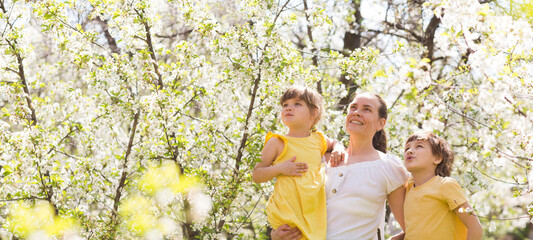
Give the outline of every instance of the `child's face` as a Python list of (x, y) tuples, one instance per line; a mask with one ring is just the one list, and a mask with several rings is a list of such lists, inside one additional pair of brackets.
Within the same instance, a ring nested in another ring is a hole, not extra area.
[(308, 126), (310, 130), (311, 128), (315, 117), (304, 100), (294, 98), (293, 99), (289, 99), (285, 101), (282, 105), (281, 118), (283, 123), (290, 128), (294, 126)]
[(431, 148), (431, 144), (427, 141), (423, 140), (415, 140), (406, 143), (405, 147), (404, 156), (405, 165), (407, 170), (412, 173), (417, 173), (427, 171), (435, 172), (436, 167), (442, 160), (433, 155)]

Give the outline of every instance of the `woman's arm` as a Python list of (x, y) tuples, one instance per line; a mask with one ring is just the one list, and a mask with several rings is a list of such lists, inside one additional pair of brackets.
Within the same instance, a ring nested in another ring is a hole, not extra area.
[(394, 214), (396, 220), (400, 225), (404, 232), (405, 232), (404, 212), (404, 208), (405, 194), (406, 190), (405, 185), (402, 185), (402, 186), (398, 188), (392, 192), (388, 195), (388, 203), (392, 213)]
[(482, 239), (483, 232), (482, 227), (477, 217), (474, 213), (469, 203), (465, 201), (465, 203), (454, 209), (455, 212), (459, 218), (467, 228), (468, 229), (467, 238), (469, 240), (478, 240)]
[(329, 138), (326, 136), (325, 135), (325, 139), (327, 143), (327, 152), (331, 152), (337, 150), (344, 150), (345, 148), (341, 141), (340, 141), (333, 139)]

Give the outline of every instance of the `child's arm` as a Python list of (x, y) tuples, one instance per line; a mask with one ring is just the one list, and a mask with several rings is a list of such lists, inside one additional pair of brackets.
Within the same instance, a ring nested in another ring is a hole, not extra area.
[(273, 162), (283, 149), (284, 144), (283, 141), (277, 138), (273, 137), (268, 140), (263, 149), (261, 158), (261, 162), (257, 163), (252, 173), (252, 180), (256, 183), (261, 183), (269, 181), (275, 177), (280, 175), (293, 176), (302, 176), (302, 173), (306, 172), (308, 168), (307, 163), (298, 162), (294, 162), (296, 159), (296, 157), (282, 163), (272, 166)]
[(329, 165), (333, 167), (337, 166), (344, 161), (346, 153), (344, 146), (341, 141), (339, 141), (325, 137), (327, 144), (327, 151), (325, 152), (331, 152), (331, 154), (328, 161)]
[(477, 217), (474, 213), (470, 205), (467, 201), (465, 203), (454, 209), (455, 212), (459, 218), (467, 228), (468, 230), (467, 236), (467, 240), (478, 240), (482, 239), (483, 232), (482, 227)]

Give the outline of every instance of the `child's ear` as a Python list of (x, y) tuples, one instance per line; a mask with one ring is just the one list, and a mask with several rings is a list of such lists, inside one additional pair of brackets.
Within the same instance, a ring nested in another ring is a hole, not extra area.
[(439, 156), (435, 157), (435, 158), (433, 162), (436, 166), (437, 165), (439, 164), (443, 161), (443, 157), (437, 157)]
[(313, 119), (313, 120), (317, 118), (318, 118), (318, 110), (317, 109), (313, 109), (312, 112), (311, 116)]

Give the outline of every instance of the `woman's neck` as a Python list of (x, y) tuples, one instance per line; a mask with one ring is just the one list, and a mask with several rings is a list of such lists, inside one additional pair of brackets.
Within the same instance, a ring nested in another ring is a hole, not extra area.
[(372, 143), (372, 139), (365, 138), (361, 138), (350, 135), (350, 140), (349, 145), (347, 151), (349, 156), (350, 155), (364, 155), (369, 154), (376, 153), (376, 149), (374, 148)]
[(357, 140), (352, 136), (350, 136), (350, 144), (347, 149), (348, 157), (344, 164), (348, 165), (359, 162), (365, 162), (372, 161), (376, 160), (380, 158), (379, 152), (373, 147), (371, 138), (370, 140), (359, 139)]

